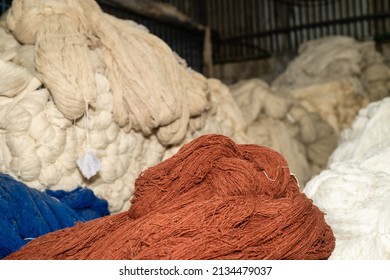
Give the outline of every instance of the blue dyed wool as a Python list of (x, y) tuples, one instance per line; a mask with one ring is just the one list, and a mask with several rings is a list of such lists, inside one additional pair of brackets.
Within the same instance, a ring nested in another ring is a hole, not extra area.
[(24, 184), (17, 181), (8, 175), (0, 174), (0, 259), (19, 249), (32, 239), (53, 231), (73, 226), (78, 221), (83, 222), (104, 216), (109, 214), (108, 205), (107, 201), (97, 198), (90, 189), (79, 187), (70, 192), (45, 190), (45, 192), (30, 188)]
[(85, 188), (78, 187), (74, 191), (69, 192), (62, 190), (57, 190), (55, 191), (51, 190), (47, 190), (44, 192), (51, 196), (56, 198), (66, 205), (72, 209), (80, 216), (87, 220), (95, 219), (109, 214), (108, 205), (107, 200), (98, 199), (95, 195), (92, 190)]

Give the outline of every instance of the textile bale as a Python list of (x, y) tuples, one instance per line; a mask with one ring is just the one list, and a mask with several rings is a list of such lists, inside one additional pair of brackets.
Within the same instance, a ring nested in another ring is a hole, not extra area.
[(190, 81), (195, 78), (184, 66), (177, 62), (176, 54), (161, 40), (136, 24), (105, 14), (94, 0), (66, 0), (36, 1), (29, 2), (18, 0), (13, 2), (7, 17), (7, 26), (18, 41), (35, 46), (35, 66), (37, 75), (50, 92), (58, 108), (65, 117), (72, 120), (82, 117), (85, 113), (86, 103), (93, 106), (96, 101), (96, 88), (93, 50), (99, 49), (105, 76), (109, 81), (113, 97), (112, 103), (113, 119), (117, 125), (128, 131), (132, 129), (140, 131), (146, 136), (151, 135), (154, 130), (161, 130), (157, 134), (158, 138), (164, 145), (178, 144), (183, 140), (190, 117), (200, 115), (204, 110), (207, 99), (208, 92), (203, 90), (205, 79), (199, 83)]
[(386, 86), (390, 79), (390, 70), (384, 63), (383, 56), (376, 50), (374, 41), (360, 42), (351, 37), (339, 36), (330, 36), (306, 42), (300, 46), (298, 55), (288, 66), (286, 70), (272, 83), (272, 87), (281, 92), (287, 92), (299, 99), (307, 110), (318, 113), (338, 132), (350, 126), (359, 110), (370, 102), (378, 100), (390, 95)]
[[(115, 212), (128, 207), (128, 201), (132, 194), (132, 184), (140, 170), (159, 162), (164, 152), (164, 147), (160, 144), (155, 136), (146, 139), (140, 134), (133, 131), (128, 133), (118, 127), (112, 120), (111, 106), (112, 102), (109, 84), (106, 78), (100, 74), (96, 74), (95, 79), (98, 86), (97, 95), (98, 99), (94, 108), (89, 110), (88, 121), (86, 115), (76, 121), (69, 120), (59, 111), (51, 98), (50, 92), (45, 88), (39, 89), (42, 85), (40, 81), (30, 74), (29, 83), (21, 90), (8, 86), (8, 92), (14, 91), (14, 98), (0, 97), (1, 108), (0, 113), (1, 117), (0, 126), (6, 133), (1, 134), (0, 165), (1, 172), (9, 174), (32, 187), (42, 191), (46, 189), (71, 191), (78, 186), (87, 186), (93, 190), (96, 195), (109, 201), (110, 211)], [(102, 169), (98, 176), (89, 181), (84, 178), (77, 167), (76, 162), (79, 156), (83, 154), (88, 147), (97, 154), (102, 164)], [(7, 66), (19, 69), (15, 64), (7, 62)]]
[(3, 17), (1, 17), (0, 20), (0, 59), (4, 60), (8, 60), (15, 55), (16, 50), (20, 45), (16, 39), (4, 29), (4, 27), (5, 23), (2, 21)]
[(10, 255), (7, 259), (327, 259), (333, 249), (335, 240), (331, 229), (324, 221), (324, 215), (300, 190), (294, 177), (290, 173), (286, 160), (278, 153), (266, 147), (254, 145), (237, 144), (227, 137), (220, 135), (204, 135), (183, 146), (174, 156), (142, 172), (137, 179), (136, 188), (131, 207), (128, 211), (101, 218), (85, 223), (80, 223), (71, 228), (57, 231), (36, 239), (29, 243), (20, 250)]
[[(199, 117), (199, 121), (203, 121), (203, 125), (195, 125), (194, 129), (189, 129), (190, 136), (186, 138), (191, 140), (205, 134), (222, 134), (231, 138), (240, 143), (249, 143), (250, 141), (246, 134), (246, 127), (242, 110), (234, 99), (228, 86), (224, 84), (219, 80), (211, 78), (207, 80), (210, 93), (210, 109), (203, 114), (204, 115)], [(198, 121), (195, 117), (192, 124)]]
[(360, 76), (369, 65), (383, 62), (383, 58), (379, 52), (375, 50), (375, 43), (372, 41), (360, 42), (351, 37), (341, 36), (330, 36), (308, 41), (302, 44), (299, 48), (297, 57), (289, 64), (287, 69), (271, 84), (278, 88), (287, 88), (294, 89), (307, 86), (355, 76)]
[(333, 229), (336, 239), (336, 247), (330, 258), (335, 259), (390, 259), (390, 175), (390, 141), (390, 130), (387, 124), (390, 119), (390, 98), (387, 97), (380, 101), (373, 102), (360, 110), (357, 117), (350, 128), (345, 130), (341, 133), (340, 142), (337, 148), (329, 158), (329, 167), (311, 180), (307, 184), (303, 191), (311, 198), (316, 205), (326, 213), (325, 219)]
[[(4, 83), (4, 93), (0, 98), (0, 127), (5, 131), (0, 136), (0, 171), (8, 174), (39, 190), (52, 189), (71, 190), (80, 185), (90, 188), (98, 196), (107, 200), (112, 213), (128, 210), (134, 189), (134, 182), (140, 172), (173, 154), (185, 143), (200, 135), (207, 133), (221, 133), (246, 143), (245, 135), (241, 130), (240, 115), (230, 116), (228, 109), (241, 114), (225, 86), (192, 70), (162, 41), (153, 35), (144, 27), (128, 20), (121, 20), (103, 13), (94, 1), (62, 0), (40, 1), (27, 1), (15, 0), (5, 18), (6, 22), (1, 30), (0, 56), (4, 62), (0, 64), (2, 73), (6, 73), (8, 83)], [(87, 152), (94, 153), (101, 163), (101, 170), (89, 180), (83, 177), (75, 162)], [(19, 83), (9, 83), (14, 80)]]
[(43, 192), (33, 189), (5, 174), (0, 174), (0, 259), (4, 258), (11, 253), (16, 251), (33, 239), (50, 232), (64, 228), (73, 226), (78, 221), (86, 221), (102, 217), (109, 214), (107, 201), (97, 198), (90, 189), (82, 188), (78, 188), (70, 192)]
[(294, 89), (289, 91), (289, 94), (299, 100), (301, 105), (310, 112), (317, 113), (332, 126), (335, 131), (339, 133), (344, 129), (349, 127), (353, 121), (359, 109), (368, 104), (368, 98), (364, 96), (364, 92), (361, 86), (360, 81), (355, 78), (350, 79), (340, 79), (328, 82), (315, 84), (306, 87)]
[[(254, 78), (249, 80), (244, 80), (230, 86), (231, 93), (242, 111), (245, 122), (246, 131), (248, 139), (253, 143), (266, 146), (276, 150), (286, 158), (292, 171), (297, 177), (302, 188), (310, 178), (321, 170), (326, 167), (328, 157), (336, 146), (337, 142), (337, 136), (334, 130), (318, 113), (308, 111), (301, 103), (298, 99), (291, 95), (278, 92), (273, 89), (265, 82), (259, 79)], [(316, 158), (311, 157), (315, 153), (317, 153)]]
[(370, 101), (380, 100), (388, 96), (389, 96), (389, 89), (387, 86), (390, 81), (390, 68), (386, 64), (382, 63), (377, 63), (368, 66), (365, 70), (362, 76), (362, 80), (365, 87), (368, 91), (368, 95), (370, 96)]

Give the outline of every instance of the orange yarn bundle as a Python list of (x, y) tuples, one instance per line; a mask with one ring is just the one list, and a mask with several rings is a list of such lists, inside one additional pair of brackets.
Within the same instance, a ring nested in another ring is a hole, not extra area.
[(286, 160), (278, 153), (268, 148), (255, 145), (238, 145), (228, 138), (220, 135), (204, 135), (185, 145), (174, 156), (142, 173), (137, 180), (132, 205), (128, 212), (113, 215), (77, 225), (71, 228), (53, 232), (32, 241), (20, 250), (9, 256), (8, 259), (327, 259), (335, 247), (335, 239), (332, 230), (325, 222), (323, 213), (300, 191), (295, 178), (290, 173)]

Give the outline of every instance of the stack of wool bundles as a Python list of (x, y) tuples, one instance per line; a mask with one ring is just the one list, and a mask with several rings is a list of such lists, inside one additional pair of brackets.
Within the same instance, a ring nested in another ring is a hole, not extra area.
[(301, 105), (299, 100), (287, 94), (281, 94), (273, 90), (263, 81), (259, 79), (252, 79), (239, 82), (230, 87), (232, 94), (243, 113), (248, 138), (254, 143), (270, 147), (281, 153), (287, 159), (292, 171), (298, 179), (301, 187), (313, 176), (317, 174), (326, 167), (329, 156), (337, 145), (337, 135), (332, 127), (325, 121), (321, 117), (318, 113), (308, 111)]
[(325, 219), (333, 229), (336, 239), (336, 246), (331, 258), (336, 259), (390, 259), (390, 128), (388, 124), (390, 120), (390, 98), (386, 98), (381, 101), (370, 103), (368, 107), (361, 110), (350, 128), (342, 132), (339, 145), (330, 158), (329, 167), (307, 183), (304, 191), (313, 201), (316, 205), (326, 213)]
[[(57, 188), (70, 190), (80, 185), (90, 187), (98, 196), (108, 200), (111, 212), (125, 211), (129, 206), (129, 200), (133, 194), (134, 182), (140, 172), (174, 153), (181, 145), (197, 136), (208, 132), (220, 133), (246, 142), (239, 117), (231, 116), (226, 110), (240, 111), (223, 84), (210, 80), (193, 71), (178, 61), (177, 56), (164, 42), (134, 22), (117, 19), (102, 12), (94, 0), (35, 0), (31, 1), (15, 0), (0, 29), (0, 127), (3, 132), (0, 136), (0, 171), (10, 175), (37, 189)], [(231, 104), (220, 108), (215, 100), (230, 100)]]
[(298, 177), (301, 187), (311, 178), (327, 167), (328, 158), (337, 146), (337, 140), (340, 132), (351, 125), (358, 111), (370, 101), (381, 99), (389, 95), (390, 85), (390, 70), (383, 62), (383, 58), (375, 49), (374, 42), (360, 42), (348, 37), (335, 36), (322, 38), (304, 43), (299, 50), (299, 55), (290, 64), (284, 73), (279, 76), (270, 86), (260, 79), (253, 79), (239, 82), (230, 87), (233, 95), (243, 112), (248, 137), (252, 142), (271, 147), (283, 154), (287, 159), (293, 172)]
[(338, 132), (350, 126), (360, 108), (364, 107), (369, 102), (379, 100), (390, 95), (390, 69), (384, 64), (382, 55), (375, 48), (375, 43), (371, 41), (361, 42), (349, 37), (337, 36), (331, 36), (309, 41), (300, 46), (297, 58), (292, 61), (285, 72), (273, 82), (272, 87), (281, 92), (287, 92), (300, 100), (302, 105), (311, 112), (317, 112)]
[(16, 251), (33, 239), (53, 231), (68, 227), (74, 226), (76, 222), (83, 222), (105, 216), (109, 214), (107, 201), (97, 198), (89, 188), (77, 188), (69, 192), (63, 191), (55, 191), (47, 190), (43, 192), (31, 188), (7, 175), (0, 174), (0, 260)]
[(278, 153), (266, 147), (254, 145), (237, 144), (227, 137), (219, 135), (204, 135), (183, 146), (176, 154), (167, 160), (148, 169), (138, 177), (134, 196), (131, 207), (127, 212), (119, 213), (84, 223), (80, 223), (74, 227), (54, 232), (33, 240), (16, 253), (11, 255), (6, 259), (207, 259), (327, 259), (333, 250), (335, 241), (331, 228), (324, 222), (324, 214), (300, 191), (294, 176), (291, 175), (286, 160)]

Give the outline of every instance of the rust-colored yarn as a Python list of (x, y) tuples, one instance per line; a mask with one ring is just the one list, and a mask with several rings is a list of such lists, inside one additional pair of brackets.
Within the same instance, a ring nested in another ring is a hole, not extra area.
[(295, 178), (290, 173), (286, 160), (278, 153), (268, 148), (255, 145), (239, 145), (223, 135), (204, 135), (185, 145), (174, 156), (142, 173), (137, 179), (134, 197), (129, 211), (78, 224), (72, 228), (53, 232), (32, 241), (20, 250), (8, 256), (8, 259), (327, 259), (335, 247), (335, 239), (332, 230), (325, 222), (323, 213), (300, 191)]

